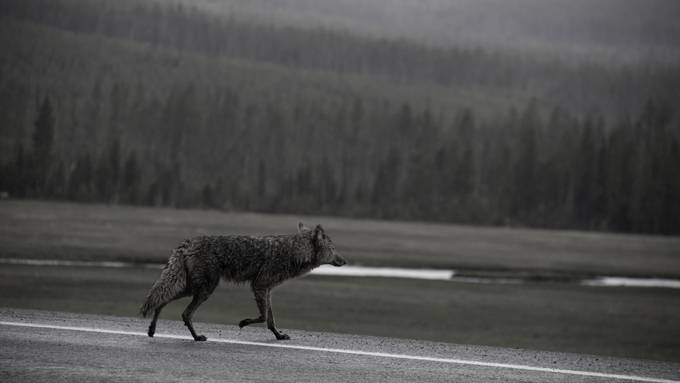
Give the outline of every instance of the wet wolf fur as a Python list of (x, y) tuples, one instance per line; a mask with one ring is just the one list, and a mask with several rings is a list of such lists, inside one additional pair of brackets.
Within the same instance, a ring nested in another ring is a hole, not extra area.
[(291, 235), (275, 235), (259, 237), (245, 236), (201, 236), (185, 240), (173, 251), (159, 278), (154, 284), (140, 310), (142, 316), (147, 317), (153, 313), (153, 318), (148, 330), (148, 336), (153, 337), (159, 315), (164, 306), (175, 299), (191, 296), (194, 297), (182, 314), (182, 318), (195, 341), (206, 341), (206, 336), (197, 335), (192, 323), (192, 317), (197, 308), (206, 301), (217, 286), (220, 279), (240, 283), (249, 282), (259, 310), (259, 317), (252, 319), (243, 319), (239, 324), (240, 328), (252, 324), (266, 322), (268, 327), (279, 340), (289, 339), (288, 335), (279, 332), (275, 325), (271, 303), (271, 290), (285, 280), (299, 276), (323, 264), (341, 266), (347, 263), (336, 251), (331, 239), (325, 233), (320, 224), (312, 231), (299, 222), (298, 233)]

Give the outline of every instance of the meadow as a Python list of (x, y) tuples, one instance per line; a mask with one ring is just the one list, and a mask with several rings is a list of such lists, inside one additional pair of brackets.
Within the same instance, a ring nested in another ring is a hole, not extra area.
[[(0, 257), (89, 260), (119, 260), (160, 263), (166, 259), (170, 249), (185, 237), (201, 234), (235, 234), (294, 233), (298, 219), (309, 225), (322, 223), (342, 253), (354, 264), (379, 266), (446, 267), (469, 270), (546, 271), (563, 273), (680, 276), (680, 239), (673, 237), (637, 236), (610, 234), (352, 220), (335, 218), (253, 214), (25, 201), (4, 201), (0, 205)], [(349, 278), (310, 276), (286, 283), (275, 291), (273, 304), (278, 325), (293, 337), (297, 329), (432, 340), (449, 342), (680, 361), (680, 291), (674, 289), (589, 287), (557, 283), (531, 283), (523, 285), (472, 284), (385, 278)], [(139, 268), (41, 267), (3, 264), (0, 268), (0, 306), (134, 316), (148, 288), (159, 274), (159, 270)], [(223, 284), (195, 316), (198, 321), (232, 324), (257, 312), (248, 287)], [(169, 305), (160, 317), (176, 320), (188, 301), (184, 300)], [(271, 335), (263, 328), (263, 338)]]
[(389, 221), (360, 220), (330, 217), (233, 213), (205, 210), (158, 208), (69, 203), (3, 201), (0, 205), (0, 256), (54, 259), (111, 260), (146, 262), (165, 262), (172, 248), (184, 239), (195, 235), (240, 234), (254, 235), (295, 233), (299, 220), (310, 226), (322, 224), (340, 251), (354, 265), (447, 268), (474, 270), (544, 271), (570, 273), (639, 276), (680, 277), (680, 237), (667, 236), (627, 235), (609, 233), (468, 226)]

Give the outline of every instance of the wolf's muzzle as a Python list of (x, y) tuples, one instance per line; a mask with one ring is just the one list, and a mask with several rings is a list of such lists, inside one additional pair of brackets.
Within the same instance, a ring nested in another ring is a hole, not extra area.
[(338, 255), (336, 255), (334, 260), (333, 260), (331, 264), (334, 266), (339, 267), (344, 265), (347, 263), (345, 259)]

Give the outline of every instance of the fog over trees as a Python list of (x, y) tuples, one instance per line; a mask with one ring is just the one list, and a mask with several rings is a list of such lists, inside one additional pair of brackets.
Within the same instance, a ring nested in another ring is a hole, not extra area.
[(270, 212), (286, 212), (479, 224), (603, 230), (668, 234), (680, 233), (680, 101), (679, 28), (672, 16), (678, 9), (675, 1), (596, 0), (578, 5), (559, 0), (401, 1), (201, 1), (189, 3), (143, 0), (5, 0), (0, 7), (0, 189), (15, 197)]

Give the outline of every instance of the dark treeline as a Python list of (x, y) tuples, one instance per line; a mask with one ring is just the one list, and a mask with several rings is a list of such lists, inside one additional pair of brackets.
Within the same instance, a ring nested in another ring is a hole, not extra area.
[[(0, 41), (5, 49), (0, 57), (0, 190), (18, 197), (182, 207), (198, 207), (269, 212), (286, 212), (482, 224), (588, 229), (671, 234), (680, 234), (680, 126), (676, 100), (680, 71), (670, 66), (647, 63), (611, 66), (535, 59), (473, 49), (444, 49), (425, 47), (410, 42), (365, 39), (339, 32), (250, 25), (172, 5), (165, 6), (129, 1), (112, 3), (95, 0), (5, 1), (0, 7)], [(403, 96), (390, 82), (417, 84), (422, 93)], [(449, 92), (476, 96), (474, 102), (450, 103)], [(511, 102), (497, 100), (515, 94)]]
[[(123, 150), (119, 137), (112, 137), (106, 147), (97, 152), (81, 151), (68, 161), (53, 151), (56, 112), (47, 98), (42, 102), (34, 125), (31, 148), (18, 147), (14, 158), (2, 167), (2, 189), (16, 196), (166, 206), (220, 208), (269, 212), (313, 213), (486, 224), (510, 224), (562, 228), (578, 228), (658, 233), (680, 233), (680, 143), (672, 126), (671, 109), (649, 101), (640, 117), (608, 125), (598, 114), (579, 119), (557, 108), (544, 119), (533, 103), (518, 111), (512, 110), (502, 120), (480, 123), (471, 109), (463, 109), (447, 127), (427, 110), (415, 111), (409, 105), (368, 109), (359, 99), (327, 110), (306, 104), (283, 110), (274, 104), (242, 105), (235, 94), (226, 90), (213, 101), (222, 106), (203, 116), (197, 111), (191, 88), (170, 96), (159, 116), (136, 116), (164, 131), (148, 149), (154, 154)], [(218, 136), (209, 133), (211, 122), (226, 123)], [(183, 133), (182, 125), (192, 123), (199, 134), (191, 137)], [(328, 129), (318, 130), (313, 122), (323, 120)], [(226, 136), (227, 141), (212, 142)]]

